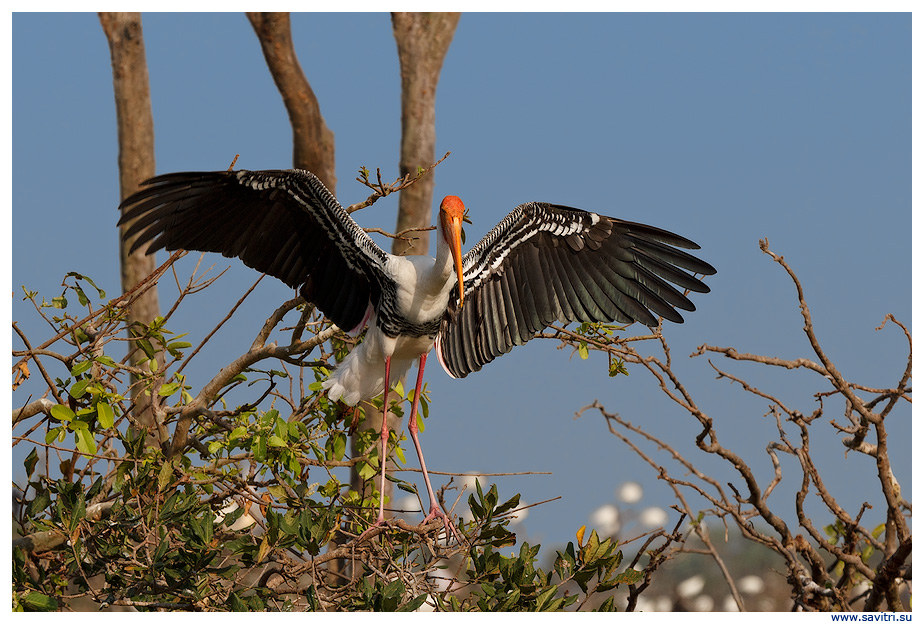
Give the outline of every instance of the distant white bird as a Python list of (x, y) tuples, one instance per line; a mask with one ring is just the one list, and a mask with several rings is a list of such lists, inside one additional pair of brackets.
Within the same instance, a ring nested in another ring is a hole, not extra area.
[(611, 537), (617, 535), (621, 526), (619, 516), (619, 510), (615, 505), (607, 504), (596, 509), (590, 516), (590, 520), (592, 525), (597, 531), (599, 535), (606, 537)]
[(668, 520), (668, 515), (666, 511), (659, 507), (648, 507), (639, 514), (639, 521), (643, 527), (649, 528), (662, 527), (665, 525)]
[(641, 485), (632, 481), (626, 481), (616, 490), (616, 495), (617, 499), (626, 504), (633, 504), (639, 501), (643, 496), (643, 490)]
[(763, 592), (765, 588), (765, 583), (761, 577), (754, 575), (748, 575), (741, 578), (738, 582), (738, 587), (741, 592), (747, 594), (758, 594)]
[[(714, 274), (715, 268), (678, 248), (699, 249), (692, 241), (658, 228), (546, 203), (528, 203), (518, 206), (465, 255), (460, 252), (464, 205), (457, 196), (446, 196), (440, 206), (436, 258), (396, 256), (381, 250), (314, 175), (304, 170), (243, 171), (170, 173), (147, 180), (144, 188), (121, 203), (122, 223), (132, 223), (125, 236), (137, 236), (131, 250), (150, 242), (147, 253), (163, 248), (219, 252), (295, 287), (337, 325), (345, 329), (369, 326), (364, 340), (339, 365), (324, 384), (330, 398), (352, 405), (385, 392), (384, 403), (387, 412), (389, 385), (405, 376), (414, 360), (420, 364), (408, 427), (421, 464), (430, 499), (428, 519), (440, 517), (448, 530), (451, 524), (435, 498), (420, 447), (416, 414), (427, 354), (436, 342), (439, 361), (452, 377), (465, 377), (553, 323), (608, 321), (657, 325), (656, 314), (677, 323), (684, 321), (675, 308), (691, 311), (696, 307), (676, 287), (706, 293), (710, 288), (690, 274)], [(383, 524), (387, 419), (383, 419), (381, 438), (382, 483), (378, 521)]]
[(701, 575), (697, 574), (677, 584), (675, 590), (678, 596), (682, 598), (692, 598), (700, 594), (703, 590), (705, 586), (705, 578)]

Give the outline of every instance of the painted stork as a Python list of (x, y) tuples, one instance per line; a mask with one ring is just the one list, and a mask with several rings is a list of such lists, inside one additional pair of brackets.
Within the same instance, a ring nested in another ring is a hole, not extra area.
[[(339, 327), (357, 329), (369, 323), (365, 338), (336, 368), (323, 385), (330, 399), (352, 406), (383, 393), (387, 413), (389, 384), (405, 377), (415, 359), (420, 365), (408, 428), (420, 462), (431, 504), (424, 523), (437, 516), (456, 532), (434, 496), (420, 446), (416, 414), (427, 355), (435, 342), (439, 361), (451, 377), (463, 378), (554, 323), (607, 321), (657, 326), (657, 316), (679, 323), (684, 321), (676, 309), (692, 311), (696, 308), (678, 288), (705, 294), (710, 289), (692, 274), (714, 274), (715, 268), (681, 249), (699, 249), (691, 240), (658, 228), (547, 203), (526, 203), (517, 207), (464, 256), (460, 250), (464, 205), (458, 197), (446, 196), (440, 206), (436, 257), (391, 255), (380, 248), (314, 175), (304, 170), (269, 171), (231, 171), (174, 173), (156, 176), (120, 205), (123, 223), (132, 223), (125, 237), (135, 237), (132, 251), (149, 242), (147, 254), (160, 249), (218, 252), (274, 277), (299, 291)], [(383, 418), (381, 437), (382, 485), (377, 525), (383, 524), (387, 418)]]

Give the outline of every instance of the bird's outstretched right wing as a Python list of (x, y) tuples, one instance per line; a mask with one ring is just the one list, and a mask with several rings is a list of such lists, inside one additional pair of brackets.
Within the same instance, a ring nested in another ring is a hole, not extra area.
[(145, 182), (142, 189), (122, 202), (120, 224), (130, 224), (124, 236), (130, 240), (133, 236), (132, 251), (150, 242), (147, 253), (162, 249), (218, 252), (227, 257), (238, 257), (248, 266), (277, 278), (293, 288), (301, 287), (302, 294), (340, 327), (350, 330), (363, 320), (370, 305), (375, 306), (380, 295), (387, 255), (347, 213), (323, 184), (312, 174), (304, 170), (260, 171), (229, 171), (173, 173), (157, 176)]

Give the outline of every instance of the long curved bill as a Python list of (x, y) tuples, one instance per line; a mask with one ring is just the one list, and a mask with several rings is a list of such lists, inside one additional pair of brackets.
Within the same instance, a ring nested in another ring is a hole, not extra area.
[(462, 242), (462, 224), (463, 220), (460, 215), (459, 217), (450, 217), (449, 222), (451, 233), (449, 244), (451, 252), (454, 262), (457, 275), (459, 290), (459, 304), (461, 309), (464, 302), (464, 287), (462, 257), (462, 252), (461, 248)]

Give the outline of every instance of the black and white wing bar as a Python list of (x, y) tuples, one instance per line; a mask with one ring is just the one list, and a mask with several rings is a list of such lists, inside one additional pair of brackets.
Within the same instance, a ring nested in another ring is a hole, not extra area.
[(173, 173), (157, 176), (145, 182), (142, 189), (122, 202), (120, 223), (131, 223), (125, 238), (136, 236), (132, 251), (151, 241), (147, 253), (162, 249), (218, 252), (227, 257), (238, 257), (248, 266), (277, 278), (293, 288), (301, 287), (303, 295), (340, 327), (349, 330), (362, 321), (370, 304), (375, 307), (381, 295), (386, 255), (340, 205), (334, 197), (314, 175), (304, 170), (260, 171), (233, 171)]
[(465, 304), (458, 308), (458, 293), (454, 290), (438, 336), (437, 353), (446, 371), (457, 378), (481, 369), (488, 362), (533, 338), (536, 332), (556, 322), (638, 322), (656, 327), (658, 315), (680, 324), (684, 320), (675, 308), (692, 312), (696, 307), (674, 285), (696, 292), (709, 292), (709, 287), (686, 271), (706, 275), (716, 273), (711, 265), (677, 248), (696, 249), (700, 246), (685, 238), (661, 229), (562, 206), (530, 202), (516, 208), (463, 257)]

